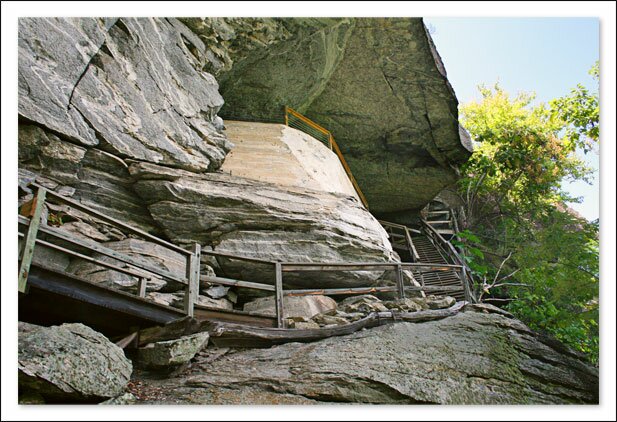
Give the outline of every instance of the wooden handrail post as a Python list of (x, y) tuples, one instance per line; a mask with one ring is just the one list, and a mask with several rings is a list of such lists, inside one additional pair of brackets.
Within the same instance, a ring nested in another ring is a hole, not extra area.
[(402, 267), (399, 263), (396, 267), (396, 279), (397, 283), (398, 295), (399, 299), (403, 299), (405, 297), (403, 279), (403, 272)]
[(138, 283), (138, 291), (139, 297), (144, 298), (146, 294), (147, 280), (149, 280), (145, 277), (140, 277)]
[(46, 189), (44, 188), (39, 188), (35, 197), (34, 198), (35, 203), (27, 233), (24, 240), (24, 244), (21, 256), (21, 260), (18, 277), (18, 291), (25, 294), (27, 290), (27, 282), (29, 271), (34, 253), (37, 235), (40, 224), (41, 216), (45, 205)]
[(193, 246), (191, 255), (187, 256), (187, 262), (186, 273), (187, 285), (185, 289), (184, 308), (185, 313), (190, 317), (194, 317), (194, 304), (196, 301), (199, 290), (200, 268), (201, 245), (196, 242)]
[(283, 286), (282, 281), (283, 275), (282, 266), (280, 262), (276, 262), (275, 265), (275, 310), (277, 321), (277, 328), (284, 328), (284, 322), (283, 318), (284, 314), (283, 295)]

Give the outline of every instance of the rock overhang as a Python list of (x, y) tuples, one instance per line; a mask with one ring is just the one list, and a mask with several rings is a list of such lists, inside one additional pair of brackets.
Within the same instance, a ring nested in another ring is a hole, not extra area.
[(284, 105), (293, 107), (332, 132), (368, 201), (372, 212), (380, 217), (392, 216), (396, 219), (403, 215), (416, 213), (442, 189), (455, 183), (458, 178), (458, 167), (471, 155), (471, 144), (458, 122), (458, 101), (448, 80), (443, 63), (421, 18), (351, 18), (295, 19), (264, 18), (255, 20), (250, 31), (246, 22), (232, 19), (197, 20), (187, 23), (204, 41), (216, 39), (226, 58), (226, 67), (218, 69), (217, 77), (225, 104), (219, 113), (225, 118), (264, 121), (282, 121)]

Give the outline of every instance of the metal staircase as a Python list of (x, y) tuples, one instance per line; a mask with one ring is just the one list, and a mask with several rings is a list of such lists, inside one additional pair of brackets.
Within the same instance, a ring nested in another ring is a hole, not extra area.
[(441, 202), (433, 201), (422, 210), (420, 227), (416, 229), (397, 224), (384, 221), (380, 221), (388, 233), (393, 247), (403, 259), (423, 263), (451, 265), (460, 265), (464, 271), (437, 271), (417, 269), (413, 270), (414, 277), (425, 286), (433, 288), (444, 287), (444, 290), (435, 289), (431, 294), (452, 296), (459, 300), (473, 301), (471, 285), (472, 285), (471, 275), (465, 261), (451, 243), (450, 240), (455, 237), (458, 230), (456, 221), (451, 209)]
[[(438, 291), (431, 292), (436, 295), (453, 296), (458, 300), (465, 300), (465, 289), (460, 277), (455, 271), (438, 272), (432, 271), (424, 272), (419, 270), (414, 272), (414, 277), (423, 284), (427, 286), (444, 287), (457, 287), (461, 290)], [(421, 262), (440, 264), (449, 264), (451, 263), (444, 255), (436, 245), (434, 245), (429, 236), (420, 235), (412, 238)]]
[(456, 234), (455, 226), (456, 226), (451, 210), (444, 204), (438, 201), (431, 201), (422, 212), (423, 220), (429, 225), (435, 229), (435, 231), (448, 240)]

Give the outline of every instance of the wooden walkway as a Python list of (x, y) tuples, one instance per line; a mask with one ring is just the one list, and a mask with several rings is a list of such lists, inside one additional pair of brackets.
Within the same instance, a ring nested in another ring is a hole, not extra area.
[[(462, 265), (436, 259), (417, 237), (418, 232), (407, 228), (405, 238), (414, 255), (413, 262), (291, 262), (270, 261), (210, 251), (201, 251), (200, 245), (195, 244), (188, 250), (151, 235), (38, 185), (30, 185), (35, 192), (34, 199), (19, 210), (19, 237), (23, 238), (23, 245), (19, 255), (19, 320), (47, 325), (78, 321), (87, 324), (111, 337), (123, 337), (169, 325), (187, 318), (200, 324), (232, 324), (269, 330), (274, 329), (295, 332), (287, 338), (297, 338), (296, 330), (285, 329), (283, 296), (326, 295), (354, 295), (372, 293), (393, 293), (402, 299), (409, 293), (446, 294), (461, 298), (460, 286), (450, 283), (434, 283), (433, 277), (445, 282), (455, 275), (458, 281), (465, 280), (466, 268)], [(41, 217), (48, 201), (70, 206), (129, 235), (136, 236), (179, 253), (185, 258), (185, 272), (182, 276), (170, 272), (142, 259), (112, 250), (100, 243), (73, 235), (59, 227), (51, 227)], [(100, 285), (74, 275), (33, 264), (33, 254), (37, 245), (116, 271), (136, 277), (139, 281), (137, 292), (131, 293)], [(200, 280), (210, 283), (265, 291), (275, 296), (274, 316), (236, 310), (223, 310), (204, 307), (196, 304)], [(285, 283), (285, 275), (291, 273), (333, 271), (392, 271), (395, 283), (351, 288), (297, 289)], [(274, 277), (271, 284), (257, 283), (250, 281), (200, 275), (201, 254), (273, 266)], [(184, 286), (184, 309), (158, 304), (146, 298), (147, 283), (152, 276), (174, 281)], [(327, 331), (311, 333), (310, 338), (328, 335)], [(411, 281), (403, 274), (414, 274), (417, 284)], [(390, 319), (397, 319), (391, 312)]]

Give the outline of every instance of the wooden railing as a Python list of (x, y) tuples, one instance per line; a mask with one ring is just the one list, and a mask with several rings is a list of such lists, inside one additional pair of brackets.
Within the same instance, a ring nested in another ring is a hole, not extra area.
[[(190, 251), (159, 238), (99, 212), (84, 205), (38, 185), (30, 184), (36, 194), (31, 202), (22, 206), (18, 217), (19, 223), (27, 228), (25, 233), (18, 233), (19, 237), (24, 238), (24, 243), (19, 255), (18, 292), (27, 293), (27, 281), (36, 245), (41, 245), (106, 268), (136, 277), (138, 281), (138, 297), (145, 297), (147, 283), (152, 274), (185, 285), (184, 310), (187, 315), (193, 316), (194, 304), (198, 296), (201, 248), (199, 244), (194, 244)], [(54, 202), (62, 203), (87, 214), (102, 222), (117, 228), (125, 233), (137, 236), (181, 254), (186, 259), (186, 268), (185, 275), (181, 276), (156, 266), (141, 259), (118, 252), (93, 241), (77, 237), (62, 229), (53, 227), (41, 222), (41, 218), (44, 207), (49, 198), (53, 198)], [(78, 252), (77, 250), (93, 252), (113, 259), (129, 266), (128, 268)], [(64, 246), (54, 243), (51, 239), (63, 242)], [(38, 238), (43, 234), (47, 239)]]
[[(421, 276), (419, 285), (405, 285), (404, 271), (413, 269), (415, 273), (443, 271), (456, 271), (464, 281), (468, 279), (467, 268), (457, 252), (453, 251), (461, 263), (449, 264), (438, 264), (415, 262), (286, 262), (266, 260), (213, 251), (201, 250), (200, 244), (194, 244), (191, 250), (187, 250), (99, 212), (38, 185), (31, 184), (36, 194), (31, 202), (22, 206), (18, 218), (21, 225), (28, 228), (24, 233), (17, 233), (25, 240), (19, 256), (18, 291), (27, 293), (27, 281), (36, 245), (41, 245), (87, 261), (106, 268), (136, 277), (138, 281), (138, 296), (144, 298), (147, 284), (152, 274), (185, 285), (184, 310), (188, 316), (193, 316), (200, 280), (216, 284), (274, 292), (277, 327), (285, 328), (283, 296), (330, 295), (352, 295), (374, 293), (396, 293), (398, 298), (404, 298), (407, 292), (417, 292), (456, 291), (459, 287), (435, 286), (426, 286)], [(62, 203), (92, 216), (100, 221), (120, 229), (126, 234), (132, 234), (182, 254), (186, 260), (185, 276), (181, 276), (160, 268), (141, 259), (118, 252), (93, 241), (77, 237), (64, 230), (40, 222), (43, 210), (50, 196), (56, 203)], [(347, 271), (390, 271), (394, 271), (396, 286), (367, 286), (363, 287), (296, 289), (284, 287), (284, 275), (288, 273)], [(273, 269), (274, 279), (272, 284), (259, 283), (222, 277), (199, 276), (201, 255), (205, 255), (266, 265)], [(111, 258), (130, 267), (126, 267), (82, 253), (84, 250)], [(430, 237), (442, 244), (452, 246), (430, 227), (425, 227)], [(410, 280), (416, 280), (410, 270), (408, 276)], [(63, 245), (54, 243), (51, 239), (59, 240)]]
[[(275, 293), (274, 307), (278, 328), (285, 328), (283, 296), (336, 295), (355, 295), (375, 293), (396, 293), (398, 298), (405, 298), (405, 292), (423, 292), (427, 293), (459, 290), (459, 287), (435, 286), (426, 286), (422, 279), (419, 285), (404, 285), (404, 270), (449, 271), (465, 271), (461, 265), (399, 262), (285, 262), (271, 261), (204, 250), (203, 255), (263, 264), (272, 267), (274, 274), (273, 284), (258, 283), (228, 278), (205, 276), (200, 277), (202, 281), (217, 284), (266, 291)], [(295, 272), (373, 271), (385, 271), (391, 270), (395, 272), (396, 286), (375, 286), (336, 288), (290, 289), (284, 287), (284, 274)], [(413, 279), (413, 275), (409, 272), (409, 277)]]
[(331, 132), (311, 120), (289, 107), (285, 107), (285, 123), (286, 125), (302, 131), (317, 139), (326, 145), (336, 154), (340, 161), (357, 194), (365, 208), (368, 209), (368, 203), (342, 153)]

